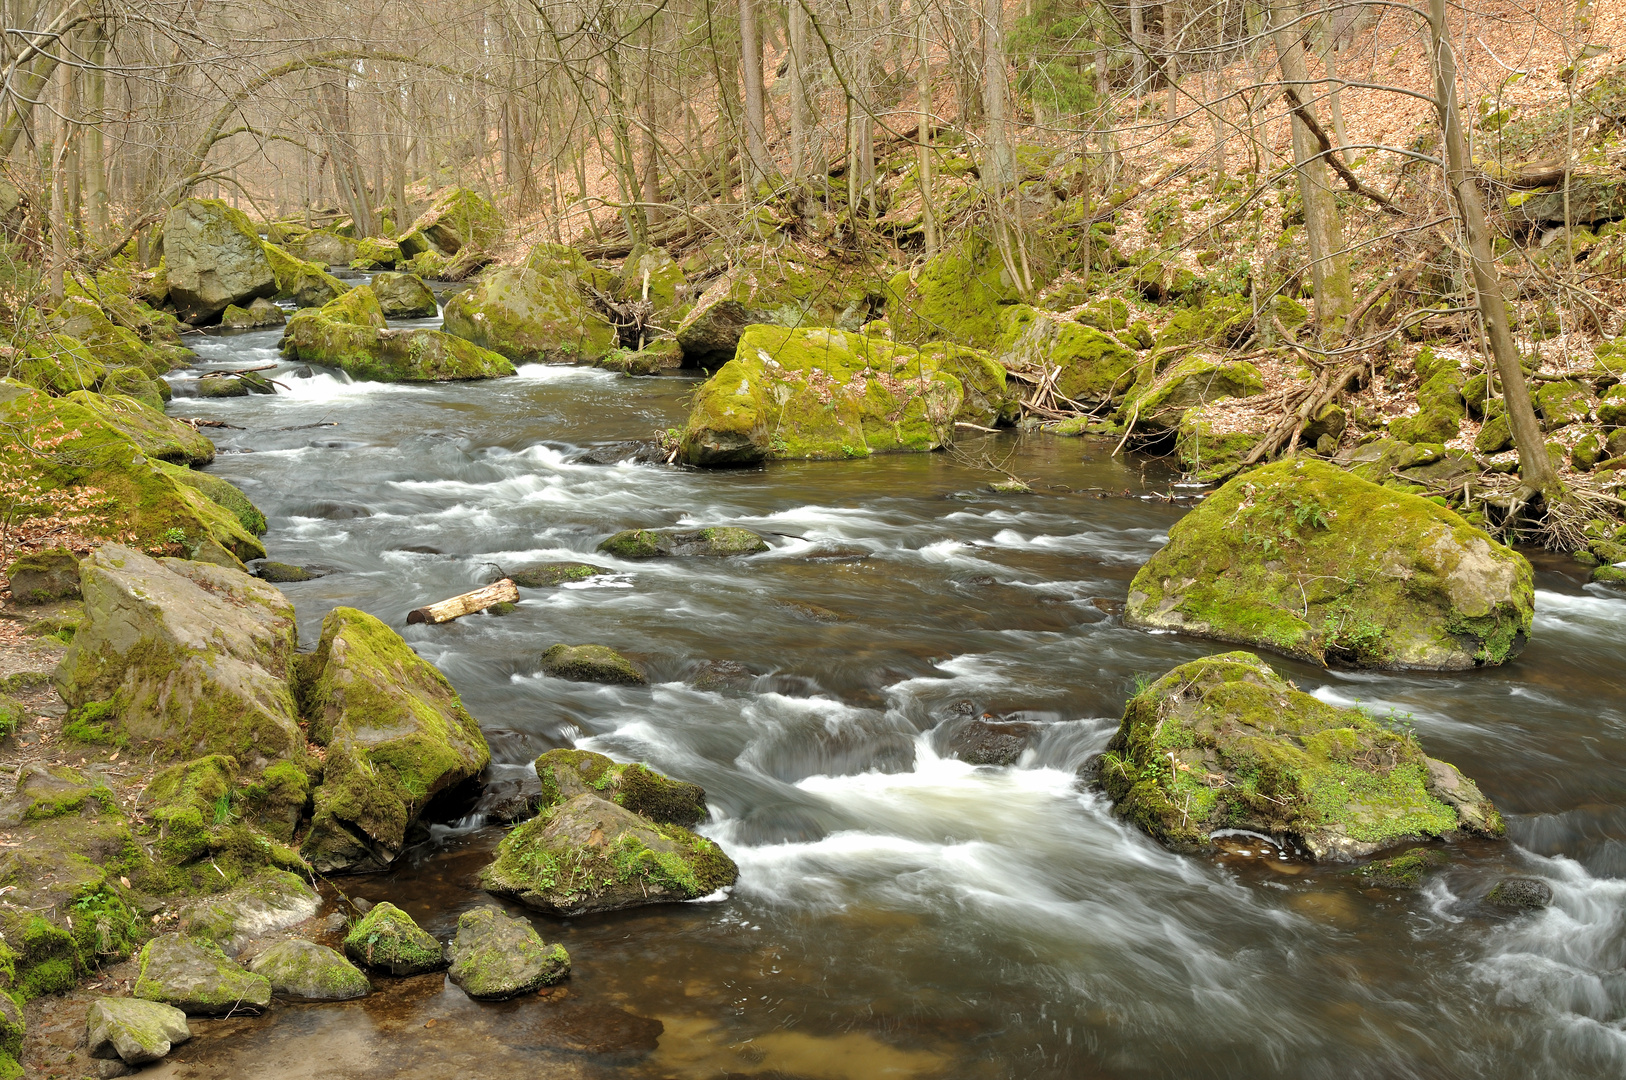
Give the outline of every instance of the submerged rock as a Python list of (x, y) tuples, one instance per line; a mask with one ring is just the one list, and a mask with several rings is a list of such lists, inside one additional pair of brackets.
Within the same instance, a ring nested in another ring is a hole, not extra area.
[(432, 317), (437, 313), (438, 307), (434, 294), (420, 277), (408, 273), (381, 273), (373, 275), (370, 284), (379, 301), (383, 314), (388, 318), (409, 318)]
[(759, 534), (737, 527), (712, 527), (700, 529), (628, 530), (612, 535), (598, 545), (598, 550), (617, 557), (632, 560), (666, 557), (696, 556), (705, 557), (727, 557), (760, 553), (769, 550), (769, 545)]
[(132, 998), (110, 998), (99, 998), (90, 1004), (86, 1017), (86, 1045), (89, 1056), (94, 1059), (118, 1059), (129, 1065), (140, 1065), (163, 1059), (173, 1047), (189, 1040), (191, 1036), (185, 1011), (163, 1003)]
[(1510, 877), (1497, 882), (1486, 897), (1485, 903), (1490, 906), (1510, 911), (1527, 911), (1543, 909), (1551, 905), (1553, 898), (1552, 888), (1546, 882), (1536, 878)]
[(736, 865), (711, 841), (676, 825), (656, 824), (595, 794), (583, 793), (542, 811), (537, 817), (517, 827), (500, 843), (495, 860), (481, 874), (481, 884), (489, 891), (554, 915), (568, 916), (698, 898), (733, 884), (739, 874)]
[(1415, 847), (1397, 856), (1370, 863), (1351, 872), (1366, 885), (1399, 890), (1417, 889), (1427, 876), (1445, 866), (1449, 860), (1445, 854), (1435, 849)]
[(398, 976), (408, 976), (441, 969), (448, 964), (440, 943), (416, 924), (404, 911), (386, 901), (372, 907), (343, 940), (345, 954), (360, 965)]
[(133, 990), (134, 997), (169, 1004), (191, 1015), (215, 1016), (230, 1013), (255, 1013), (269, 1006), (271, 998), (270, 982), (262, 976), (250, 973), (228, 958), (218, 945), (174, 934), (164, 934), (151, 940), (142, 948), (138, 959), (139, 971)]
[(371, 986), (364, 974), (335, 950), (304, 939), (289, 939), (278, 943), (257, 956), (250, 964), (251, 971), (268, 979), (274, 995), (308, 1001), (343, 1001), (363, 997), (371, 992)]
[(870, 283), (848, 269), (805, 266), (776, 256), (772, 258), (737, 264), (706, 289), (676, 329), (676, 337), (688, 366), (715, 366), (737, 356), (737, 348), (748, 327), (812, 328), (825, 327), (854, 332), (871, 320), (884, 304), (878, 283)]
[(522, 569), (507, 575), (518, 587), (539, 588), (556, 586), (612, 573), (612, 571), (594, 565), (582, 563), (563, 562), (546, 564)]
[(277, 291), (276, 279), (251, 220), (219, 199), (185, 199), (169, 211), (163, 228), (164, 258), (169, 299), (182, 319), (195, 323), (212, 321), (231, 304), (241, 305), (259, 297), (269, 297)]
[(819, 328), (793, 330), (768, 326), (751, 326), (741, 334), (737, 353), (698, 390), (681, 438), (683, 460), (696, 465), (741, 465), (767, 460), (852, 458), (890, 452), (927, 452), (953, 442), (953, 423), (966, 397), (962, 381), (943, 366), (953, 355), (939, 351), (921, 351), (862, 334)]
[(1474, 784), (1449, 764), (1427, 757), (1412, 736), (1385, 729), (1360, 710), (1336, 708), (1298, 690), (1253, 655), (1236, 651), (1179, 666), (1129, 700), (1122, 721), (1098, 767), (1099, 782), (1116, 803), (1115, 811), (1175, 850), (1205, 850), (1214, 830), (1237, 828), (1293, 840), (1319, 861), (1341, 861), (1362, 857), (1399, 843), (1474, 833), (1498, 838), (1504, 833), (1501, 816)]
[(162, 755), (229, 754), (257, 769), (275, 758), (302, 757), (305, 741), (287, 682), (297, 642), (293, 608), (278, 590), (239, 571), (178, 559), (154, 560), (119, 545), (105, 545), (80, 563), (86, 616), (55, 676), (62, 698), (76, 711), (91, 708), (135, 742)]
[(1124, 623), (1136, 627), (1180, 630), (1198, 636), (1263, 647), (1318, 662), (1336, 660), (1368, 667), (1456, 670), (1503, 663), (1522, 650), (1533, 615), (1532, 571), (1527, 561), (1447, 509), (1422, 498), (1390, 491), (1320, 462), (1300, 459), (1275, 463), (1234, 478), (1170, 529), (1170, 541), (1138, 572), (1130, 588)]
[(573, 749), (553, 749), (538, 757), (534, 764), (540, 783), (539, 809), (553, 807), (580, 794), (594, 794), (658, 824), (671, 824), (690, 827), (705, 819), (708, 814), (704, 790), (698, 785), (669, 778), (641, 764), (620, 764), (601, 754)]
[(14, 602), (25, 604), (42, 604), (79, 598), (81, 594), (79, 571), (79, 559), (72, 552), (62, 548), (49, 548), (40, 551), (27, 553), (14, 560), (6, 569)]
[(325, 616), (316, 652), (302, 659), (298, 677), (310, 738), (327, 748), (322, 785), (316, 790), (312, 823), (301, 851), (317, 870), (358, 872), (386, 868), (404, 847), (406, 830), (435, 794), (480, 774), (491, 757), (481, 730), (448, 681), (380, 620), (354, 609), (338, 607)]
[(619, 653), (606, 646), (589, 644), (576, 646), (556, 644), (544, 653), (541, 660), (542, 670), (551, 676), (568, 680), (626, 685), (647, 685), (647, 680), (639, 668)]
[(582, 287), (590, 272), (585, 260), (572, 249), (548, 244), (535, 246), (524, 264), (491, 270), (472, 287), (448, 299), (443, 310), (445, 331), (517, 362), (568, 363), (599, 361), (617, 345), (617, 331), (590, 303)]
[(547, 946), (529, 922), (511, 917), (493, 907), (482, 907), (463, 913), (459, 918), (457, 934), (447, 949), (450, 960), (448, 978), (472, 998), (483, 1000), (502, 1000), (531, 992), (562, 980), (570, 974), (570, 957), (562, 945)]

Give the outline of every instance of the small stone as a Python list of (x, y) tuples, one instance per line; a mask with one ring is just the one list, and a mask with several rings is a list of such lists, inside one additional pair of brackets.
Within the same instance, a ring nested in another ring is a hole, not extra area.
[(138, 1065), (158, 1060), (167, 1055), (172, 1047), (191, 1039), (185, 1011), (159, 1002), (127, 998), (102, 998), (91, 1003), (88, 1010), (86, 1041), (90, 1057), (100, 1059), (119, 1059), (129, 1065)]
[(1530, 911), (1544, 909), (1552, 904), (1553, 896), (1551, 888), (1545, 881), (1536, 878), (1510, 877), (1502, 880), (1495, 885), (1487, 896), (1485, 902), (1490, 906), (1510, 911)]
[(312, 1001), (341, 1001), (364, 997), (371, 991), (371, 986), (362, 972), (333, 949), (302, 939), (289, 939), (278, 943), (251, 961), (250, 970), (269, 979), (274, 995)]
[(1030, 743), (1039, 726), (1029, 721), (1003, 721), (988, 713), (959, 727), (948, 741), (948, 752), (953, 756), (972, 765), (1008, 766), (1015, 763)]
[(416, 924), (411, 917), (393, 904), (384, 902), (376, 905), (354, 927), (344, 941), (344, 953), (358, 964), (397, 976), (413, 975), (444, 968), (447, 963), (440, 943)]
[(562, 679), (620, 685), (647, 685), (647, 680), (633, 663), (614, 650), (602, 645), (587, 645), (573, 646), (557, 643), (543, 654), (541, 662), (543, 673)]
[(114, 1059), (97, 1061), (94, 1074), (99, 1080), (109, 1080), (120, 1077), (134, 1075), (138, 1072), (138, 1068), (125, 1064), (122, 1060)]
[(77, 599), (81, 596), (78, 558), (65, 548), (54, 548), (24, 555), (13, 561), (5, 572), (10, 581), (13, 600), (25, 604), (43, 604), (60, 600)]
[(323, 576), (321, 572), (314, 572), (304, 567), (268, 560), (257, 563), (250, 572), (262, 580), (277, 584), (307, 581)]
[(258, 1012), (270, 1004), (271, 990), (268, 979), (245, 970), (227, 957), (218, 945), (174, 934), (165, 934), (148, 942), (139, 953), (139, 973), (134, 988), (134, 997), (170, 1004), (190, 1015), (217, 1015)]
[(483, 907), (465, 913), (460, 917), (458, 932), (449, 949), (451, 964), (447, 977), (472, 998), (490, 1000), (500, 1000), (532, 992), (541, 987), (559, 982), (570, 974), (570, 959), (562, 945), (547, 946), (529, 922), (511, 917), (494, 908)]

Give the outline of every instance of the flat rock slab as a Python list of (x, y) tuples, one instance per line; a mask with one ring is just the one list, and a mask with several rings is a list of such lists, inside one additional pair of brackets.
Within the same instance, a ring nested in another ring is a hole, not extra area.
[(104, 998), (92, 1002), (87, 1012), (87, 1046), (90, 1057), (100, 1059), (119, 1059), (129, 1065), (139, 1065), (159, 1060), (168, 1054), (172, 1047), (188, 1041), (191, 1037), (185, 1013), (180, 1009), (159, 1002), (128, 998)]
[(233, 956), (252, 939), (287, 929), (315, 916), (321, 905), (321, 898), (304, 880), (289, 872), (271, 869), (263, 871), (250, 880), (227, 893), (195, 903), (183, 913), (180, 926), (183, 932), (213, 941)]
[(139, 973), (134, 989), (134, 997), (170, 1004), (188, 1015), (210, 1016), (261, 1011), (271, 1003), (271, 985), (265, 977), (248, 972), (232, 960), (216, 944), (175, 934), (165, 934), (148, 942), (139, 953)]
[(529, 922), (509, 916), (495, 908), (483, 907), (464, 913), (459, 920), (458, 933), (448, 949), (451, 962), (448, 978), (472, 998), (491, 1000), (508, 999), (559, 982), (570, 974), (570, 958), (562, 945), (547, 946)]
[(268, 979), (274, 994), (283, 997), (312, 1001), (344, 1001), (366, 996), (372, 988), (364, 974), (335, 950), (304, 939), (290, 939), (278, 943), (254, 959), (249, 966), (251, 971)]

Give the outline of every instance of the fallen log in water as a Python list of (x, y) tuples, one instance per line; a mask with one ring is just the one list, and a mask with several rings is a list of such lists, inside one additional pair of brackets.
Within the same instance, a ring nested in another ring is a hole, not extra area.
[(512, 580), (505, 578), (480, 589), (409, 611), (406, 620), (408, 624), (428, 623), (438, 625), (501, 603), (516, 603), (519, 599), (518, 588)]

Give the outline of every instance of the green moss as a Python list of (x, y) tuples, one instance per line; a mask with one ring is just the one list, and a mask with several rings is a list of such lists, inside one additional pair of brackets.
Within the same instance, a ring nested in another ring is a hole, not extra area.
[(384, 315), (372, 288), (363, 285), (315, 311), (300, 311), (288, 321), (280, 347), (295, 359), (339, 368), (355, 378), (388, 382), (433, 382), (501, 377), (514, 374), (514, 367), (502, 356), (456, 336), (427, 328), (387, 329)]
[(354, 961), (365, 966), (401, 975), (437, 970), (446, 966), (441, 944), (421, 928), (403, 911), (387, 901), (376, 905), (353, 927), (344, 939), (344, 952)]
[(697, 785), (669, 778), (641, 764), (617, 764), (604, 755), (575, 749), (554, 749), (538, 757), (534, 765), (543, 789), (538, 805), (543, 808), (559, 805), (574, 795), (592, 791), (653, 822), (691, 827), (707, 816), (704, 790)]
[(228, 481), (218, 476), (164, 463), (159, 466), (180, 482), (198, 491), (211, 501), (228, 511), (235, 517), (245, 532), (255, 536), (262, 536), (267, 530), (267, 523), (262, 513), (243, 492)]
[(983, 349), (992, 348), (1001, 337), (1000, 306), (1015, 302), (1020, 296), (994, 246), (974, 237), (958, 248), (941, 253), (920, 268), (895, 275), (887, 285), (886, 314), (900, 341), (918, 343), (941, 339)]
[(1440, 444), (1456, 437), (1468, 408), (1463, 394), (1465, 378), (1456, 361), (1436, 355), (1432, 349), (1424, 348), (1416, 360), (1418, 375), (1423, 381), (1417, 395), (1419, 409), (1416, 414), (1396, 420), (1390, 426), (1391, 435), (1403, 442), (1417, 444)]
[(1448, 860), (1444, 853), (1433, 849), (1419, 847), (1410, 849), (1400, 855), (1368, 864), (1351, 872), (1362, 884), (1397, 890), (1406, 890), (1418, 888), (1428, 875), (1446, 865)]
[(223, 755), (210, 756), (175, 765), (161, 772), (147, 787), (142, 799), (150, 808), (147, 815), (157, 828), (157, 847), (164, 860), (172, 865), (187, 863), (207, 853), (213, 844), (215, 828), (232, 824), (235, 818), (231, 806), (238, 766), (234, 758)]
[(603, 568), (583, 563), (554, 563), (516, 571), (508, 576), (518, 586), (528, 588), (542, 588), (583, 580), (610, 572)]
[(639, 669), (619, 653), (605, 645), (577, 645), (555, 644), (542, 655), (542, 670), (549, 675), (562, 679), (622, 685), (645, 685), (647, 680)]
[(1253, 325), (1253, 314), (1250, 305), (1240, 298), (1231, 296), (1210, 297), (1201, 308), (1178, 310), (1156, 335), (1155, 344), (1160, 348), (1193, 346), (1212, 341), (1227, 345), (1239, 344)]
[(123, 745), (128, 742), (116, 725), (118, 706), (115, 700), (90, 701), (70, 711), (63, 726), (63, 734), (66, 738), (89, 745)]
[(1140, 365), (1135, 383), (1126, 396), (1117, 413), (1125, 425), (1140, 431), (1160, 433), (1177, 431), (1186, 410), (1222, 399), (1253, 396), (1263, 392), (1263, 378), (1252, 363), (1218, 361), (1191, 355), (1159, 373), (1155, 364), (1149, 361)]
[(301, 308), (319, 308), (346, 292), (350, 287), (328, 273), (316, 264), (293, 256), (275, 244), (267, 242), (263, 247), (276, 281), (278, 299), (292, 300)]
[(616, 330), (590, 305), (579, 284), (587, 266), (572, 250), (573, 261), (553, 258), (552, 246), (541, 246), (543, 250), (534, 249), (526, 265), (494, 269), (482, 276), (478, 283), (448, 300), (443, 309), (445, 332), (517, 362), (597, 362), (617, 345)]
[(1010, 369), (1023, 372), (1031, 378), (1058, 366), (1062, 370), (1053, 382), (1057, 393), (1083, 407), (1121, 399), (1133, 383), (1138, 361), (1136, 352), (1111, 334), (1084, 323), (1043, 315), (1024, 304), (1003, 308), (999, 317), (1000, 333), (997, 347), (1001, 362)]

